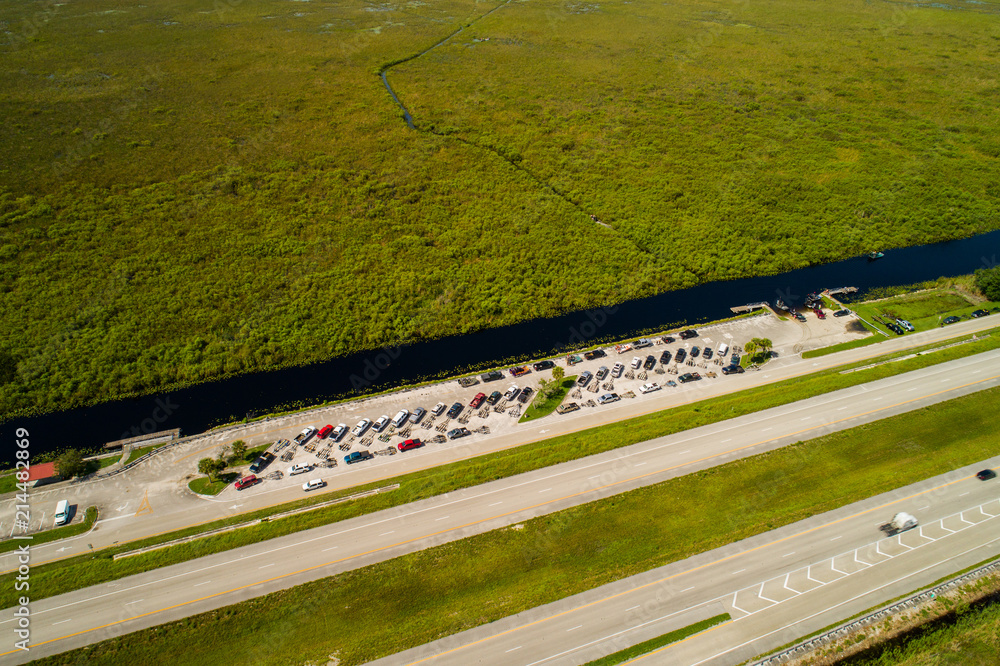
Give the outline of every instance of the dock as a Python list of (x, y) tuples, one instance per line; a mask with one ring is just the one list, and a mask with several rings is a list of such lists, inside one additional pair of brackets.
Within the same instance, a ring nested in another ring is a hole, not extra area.
[(823, 291), (828, 295), (833, 296), (844, 293), (848, 294), (857, 292), (858, 288), (852, 286), (850, 287), (843, 287), (832, 289), (828, 289)]
[(738, 314), (749, 312), (759, 309), (765, 309), (769, 308), (769, 303), (765, 301), (763, 302), (754, 303), (741, 306), (731, 307), (731, 312)]
[(158, 443), (166, 443), (174, 440), (180, 437), (181, 428), (176, 428), (171, 430), (154, 432), (133, 437), (109, 442), (103, 445), (103, 449), (120, 449), (129, 444), (140, 444), (146, 446)]

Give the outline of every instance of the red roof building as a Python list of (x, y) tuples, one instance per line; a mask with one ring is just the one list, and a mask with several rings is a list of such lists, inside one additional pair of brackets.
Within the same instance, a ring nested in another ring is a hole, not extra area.
[(56, 482), (62, 480), (60, 476), (56, 473), (54, 462), (34, 464), (29, 467), (28, 482), (32, 487)]

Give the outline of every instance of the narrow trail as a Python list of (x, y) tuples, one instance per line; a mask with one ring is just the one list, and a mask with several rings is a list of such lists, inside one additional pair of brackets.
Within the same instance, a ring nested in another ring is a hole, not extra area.
[[(400, 108), (407, 126), (416, 131), (452, 139), (466, 145), (492, 154), (506, 162), (512, 167), (532, 179), (540, 188), (549, 192), (560, 198), (581, 212), (588, 215), (595, 224), (615, 232), (612, 226), (603, 222), (594, 214), (584, 209), (581, 205), (570, 199), (568, 195), (524, 166), (519, 161), (512, 159), (493, 146), (481, 144), (471, 140), (452, 135), (421, 128), (415, 125), (412, 115), (403, 103), (389, 82), (387, 75), (390, 69), (423, 56), (446, 43), (460, 33), (500, 9), (510, 4), (513, 0), (505, 0), (504, 2), (455, 30), (431, 46), (413, 55), (383, 65), (378, 73), (383, 84), (393, 100)], [(649, 250), (637, 244), (626, 236), (618, 235), (627, 240), (637, 249), (645, 254), (651, 254)]]

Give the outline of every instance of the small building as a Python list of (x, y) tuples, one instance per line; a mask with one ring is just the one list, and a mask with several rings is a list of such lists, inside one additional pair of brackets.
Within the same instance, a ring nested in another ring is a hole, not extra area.
[(54, 462), (34, 464), (29, 467), (28, 481), (29, 487), (35, 487), (57, 482), (62, 480), (62, 477), (57, 474)]

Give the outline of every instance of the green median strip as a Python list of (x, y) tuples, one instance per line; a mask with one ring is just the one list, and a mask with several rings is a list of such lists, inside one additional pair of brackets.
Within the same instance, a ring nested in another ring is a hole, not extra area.
[[(241, 515), (51, 563), (32, 566), (32, 599), (39, 599), (300, 531), (317, 527), (453, 491), (664, 436), (833, 391), (1000, 347), (1000, 336), (994, 328), (993, 336), (931, 354), (844, 375), (838, 368), (706, 400), (466, 460)], [(115, 554), (275, 514), (293, 508), (377, 488), (388, 483), (400, 484), (397, 491), (279, 521), (260, 525), (112, 563)], [(0, 607), (14, 606), (13, 574), (0, 575)], [(883, 358), (914, 353), (910, 350)], [(845, 368), (873, 363), (869, 360)], [(923, 347), (928, 350), (948, 343)]]
[(682, 640), (724, 622), (730, 621), (731, 617), (728, 613), (724, 613), (635, 645), (599, 659), (588, 662), (583, 666), (617, 666), (635, 658), (647, 655), (663, 647)]
[[(40, 660), (41, 664), (87, 663), (92, 664), (187, 663), (195, 654), (201, 663), (222, 663), (231, 658), (234, 643), (247, 655), (265, 650), (270, 663), (326, 663), (334, 654), (343, 666), (368, 662), (773, 529), (997, 455), (993, 411), (1000, 397), (1000, 389), (990, 389), (922, 409), (560, 511), (516, 525), (420, 551), (122, 637), (111, 639), (60, 657)], [(874, 527), (868, 537), (874, 540), (881, 536)], [(257, 580), (250, 571), (247, 586)]]

